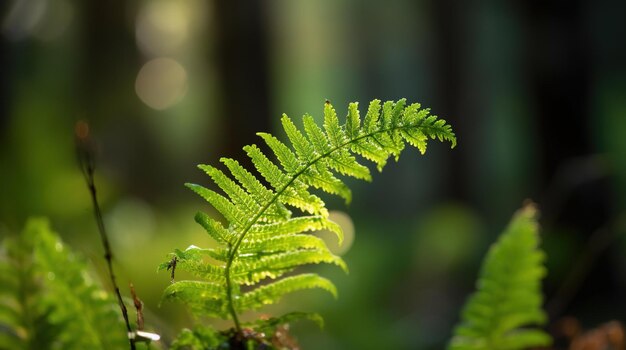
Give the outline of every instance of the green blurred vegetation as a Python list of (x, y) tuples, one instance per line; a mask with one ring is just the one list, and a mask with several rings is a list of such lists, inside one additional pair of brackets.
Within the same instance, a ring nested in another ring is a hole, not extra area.
[(121, 315), (114, 297), (93, 281), (87, 264), (66, 247), (50, 229), (48, 222), (44, 219), (30, 219), (19, 237), (3, 240), (0, 261), (2, 288), (0, 292), (0, 326), (4, 330), (0, 334), (0, 346), (4, 349), (102, 349), (121, 348), (129, 345), (124, 332), (113, 332), (122, 322)]
[(537, 222), (538, 211), (533, 203), (525, 203), (523, 207), (515, 213), (510, 223), (490, 248), (483, 260), (476, 284), (476, 290), (468, 299), (461, 313), (461, 322), (456, 326), (453, 336), (448, 345), (448, 350), (464, 350), (525, 349), (551, 346), (553, 341), (551, 336), (538, 326), (547, 324), (548, 319), (543, 307), (542, 279), (548, 274), (544, 264), (546, 256), (540, 246), (539, 226)]
[(544, 286), (551, 323), (569, 314), (588, 327), (613, 319), (626, 320), (626, 239), (626, 45), (626, 27), (623, 23), (626, 2), (614, 0), (561, 2), (557, 1), (327, 1), (206, 2), (198, 0), (89, 1), (67, 0), (11, 0), (0, 3), (0, 232), (4, 235), (18, 234), (29, 216), (46, 216), (68, 244), (90, 259), (104, 276), (105, 266), (87, 191), (75, 160), (73, 137), (76, 120), (87, 120), (99, 145), (96, 181), (115, 252), (119, 282), (126, 296), (131, 281), (146, 304), (146, 318), (168, 339), (192, 320), (179, 305), (159, 304), (162, 290), (170, 283), (168, 274), (155, 274), (156, 267), (173, 247), (208, 246), (210, 241), (192, 219), (196, 210), (212, 210), (182, 186), (184, 182), (208, 183), (195, 164), (216, 162), (221, 155), (241, 159), (241, 145), (260, 142), (253, 133), (274, 130), (283, 111), (294, 118), (308, 112), (319, 119), (324, 98), (342, 107), (348, 102), (405, 98), (430, 107), (454, 126), (460, 145), (452, 152), (437, 144), (423, 157), (411, 152), (376, 176), (373, 184), (349, 183), (355, 198), (349, 207), (329, 198), (328, 206), (348, 215), (355, 227), (354, 243), (343, 255), (351, 270), (349, 277), (332, 270), (322, 272), (336, 283), (340, 294), (337, 302), (322, 293), (303, 292), (267, 312), (311, 309), (322, 313), (327, 322), (324, 332), (304, 323), (294, 329), (305, 349), (441, 349), (457, 320), (457, 312), (472, 288), (480, 258), (522, 200), (532, 197), (540, 206), (549, 274)]

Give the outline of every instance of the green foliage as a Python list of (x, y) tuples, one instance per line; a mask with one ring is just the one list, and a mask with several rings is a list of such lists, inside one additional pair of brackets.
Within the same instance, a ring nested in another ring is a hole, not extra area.
[(478, 290), (469, 298), (462, 313), (462, 322), (457, 328), (448, 348), (452, 350), (510, 350), (549, 345), (551, 341), (549, 336), (542, 331), (531, 326), (545, 324), (546, 316), (542, 309), (541, 279), (545, 276), (546, 270), (543, 264), (546, 255), (539, 249), (538, 225), (536, 221), (537, 212), (533, 205), (527, 205), (516, 214), (505, 231), (490, 249), (483, 263), (477, 286)]
[(263, 349), (267, 350), (278, 349), (286, 349), (290, 348), (290, 343), (284, 339), (290, 340), (287, 329), (283, 326), (294, 320), (308, 319), (323, 327), (323, 320), (320, 315), (313, 313), (292, 312), (279, 317), (274, 317), (266, 319), (261, 319), (249, 324), (244, 324), (244, 331), (242, 335), (234, 334), (232, 330), (219, 332), (210, 327), (198, 325), (192, 329), (183, 329), (178, 335), (171, 345), (170, 350), (238, 349), (242, 348), (251, 349)]
[(323, 128), (319, 127), (308, 114), (303, 117), (303, 132), (285, 114), (281, 120), (290, 144), (285, 144), (268, 133), (258, 133), (278, 161), (272, 161), (257, 145), (247, 145), (244, 149), (262, 179), (258, 178), (233, 159), (225, 158), (220, 159), (228, 173), (206, 164), (198, 166), (211, 177), (222, 193), (194, 184), (186, 185), (210, 203), (228, 221), (225, 225), (203, 213), (196, 214), (196, 220), (218, 244), (217, 248), (205, 249), (191, 246), (184, 251), (178, 250), (171, 254), (172, 259), (160, 265), (159, 270), (177, 268), (191, 272), (199, 280), (175, 282), (165, 289), (164, 298), (168, 300), (178, 300), (188, 305), (195, 314), (234, 319), (237, 331), (241, 331), (237, 315), (242, 312), (278, 302), (284, 294), (304, 289), (321, 288), (336, 296), (336, 290), (332, 282), (313, 273), (299, 274), (293, 270), (302, 265), (324, 263), (333, 264), (347, 271), (345, 261), (330, 252), (323, 241), (307, 232), (325, 229), (335, 232), (340, 242), (343, 238), (341, 227), (328, 219), (328, 211), (323, 201), (309, 190), (313, 188), (342, 197), (348, 204), (352, 197), (350, 190), (337, 174), (370, 181), (372, 177), (368, 168), (357, 161), (355, 154), (374, 162), (380, 172), (391, 155), (397, 160), (407, 142), (425, 153), (428, 138), (450, 141), (455, 147), (456, 139), (449, 125), (416, 104), (406, 105), (406, 99), (397, 102), (373, 100), (363, 121), (360, 116), (357, 103), (350, 103), (345, 124), (340, 125), (335, 109), (327, 102), (324, 108)]
[(86, 263), (70, 251), (50, 229), (47, 221), (43, 219), (31, 219), (19, 237), (4, 240), (0, 260), (0, 349), (116, 349), (128, 346), (123, 322), (116, 302), (90, 278)]
[(188, 329), (183, 329), (172, 343), (169, 350), (182, 350), (180, 349), (194, 350), (215, 349), (217, 348), (228, 349), (228, 337), (221, 333), (217, 332), (212, 328), (199, 325), (192, 330)]

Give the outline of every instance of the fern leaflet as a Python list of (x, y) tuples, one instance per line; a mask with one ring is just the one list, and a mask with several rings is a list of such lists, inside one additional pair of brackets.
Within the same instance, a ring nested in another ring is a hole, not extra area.
[[(304, 289), (321, 288), (336, 296), (336, 289), (330, 281), (315, 274), (292, 274), (293, 269), (306, 264), (331, 263), (347, 271), (345, 261), (330, 252), (323, 241), (305, 232), (324, 229), (334, 232), (341, 243), (343, 238), (342, 229), (328, 218), (328, 211), (323, 201), (309, 190), (313, 188), (342, 197), (348, 204), (352, 198), (351, 190), (336, 174), (371, 181), (370, 170), (357, 161), (355, 154), (374, 162), (380, 172), (391, 155), (397, 160), (406, 143), (415, 146), (424, 154), (428, 138), (450, 141), (455, 147), (456, 139), (451, 127), (418, 104), (406, 105), (406, 99), (395, 102), (374, 100), (370, 103), (365, 119), (361, 121), (357, 103), (350, 103), (345, 124), (340, 125), (336, 112), (329, 102), (325, 103), (323, 127), (319, 127), (308, 114), (303, 117), (304, 130), (300, 129), (284, 114), (281, 121), (290, 145), (267, 133), (258, 133), (278, 162), (273, 161), (256, 145), (245, 146), (244, 150), (263, 179), (263, 182), (233, 159), (221, 158), (230, 175), (210, 165), (199, 165), (221, 190), (222, 194), (195, 184), (186, 185), (206, 200), (227, 220), (227, 227), (203, 213), (196, 214), (196, 220), (220, 246), (215, 249), (203, 249), (193, 246), (184, 251), (177, 250), (172, 254), (180, 268), (191, 272), (203, 281), (181, 281), (173, 283), (164, 292), (165, 299), (179, 300), (187, 304), (197, 314), (233, 319), (237, 333), (242, 333), (237, 314), (277, 302), (283, 294)], [(159, 270), (167, 269), (171, 261), (160, 265)], [(292, 208), (300, 211), (303, 215), (293, 215)], [(258, 287), (260, 281), (267, 282)]]
[(490, 249), (483, 263), (479, 279), (477, 283), (478, 289), (468, 300), (462, 312), (462, 322), (456, 329), (448, 349), (453, 350), (515, 350), (548, 345), (551, 341), (549, 336), (541, 330), (528, 327), (546, 323), (546, 316), (541, 307), (542, 303), (541, 280), (547, 272), (543, 264), (546, 255), (539, 249), (538, 225), (536, 221), (536, 208), (530, 203), (520, 210), (513, 218), (507, 229)]

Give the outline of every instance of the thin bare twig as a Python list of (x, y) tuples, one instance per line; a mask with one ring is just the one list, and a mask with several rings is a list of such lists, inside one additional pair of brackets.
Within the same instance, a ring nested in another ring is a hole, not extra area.
[(84, 121), (78, 121), (75, 126), (75, 133), (76, 147), (78, 162), (90, 192), (96, 221), (105, 253), (104, 257), (107, 263), (108, 270), (111, 283), (115, 291), (118, 301), (126, 326), (131, 350), (136, 350), (134, 339), (130, 334), (133, 334), (128, 317), (128, 312), (123, 300), (117, 284), (112, 264), (113, 256), (105, 228), (101, 211), (98, 203), (95, 183), (94, 178), (95, 165), (94, 154), (94, 147), (89, 134), (89, 125)]

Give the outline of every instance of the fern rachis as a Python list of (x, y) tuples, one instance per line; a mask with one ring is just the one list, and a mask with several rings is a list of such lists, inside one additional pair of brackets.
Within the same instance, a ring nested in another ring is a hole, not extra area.
[[(308, 191), (310, 187), (341, 196), (349, 203), (351, 199), (351, 190), (332, 172), (369, 181), (371, 177), (369, 169), (356, 161), (355, 153), (376, 163), (378, 170), (382, 169), (391, 154), (397, 159), (407, 142), (425, 153), (427, 138), (437, 138), (450, 141), (454, 147), (456, 139), (449, 125), (435, 116), (428, 116), (429, 111), (418, 104), (407, 106), (405, 100), (381, 103), (374, 99), (362, 124), (356, 103), (350, 104), (346, 124), (340, 125), (335, 111), (329, 102), (325, 103), (323, 131), (308, 114), (303, 117), (304, 135), (286, 115), (281, 120), (292, 149), (270, 134), (258, 133), (276, 157), (281, 167), (274, 163), (255, 145), (244, 146), (244, 150), (269, 187), (264, 184), (234, 160), (226, 158), (220, 159), (237, 182), (216, 168), (204, 165), (200, 166), (229, 198), (195, 184), (186, 184), (214, 206), (228, 221), (228, 228), (200, 212), (195, 218), (222, 247), (208, 250), (195, 247), (174, 253), (182, 267), (209, 281), (193, 284), (186, 281), (177, 282), (166, 289), (166, 297), (184, 300), (197, 311), (233, 319), (237, 333), (242, 332), (237, 313), (275, 302), (284, 294), (295, 290), (318, 287), (335, 294), (335, 288), (331, 282), (315, 274), (296, 274), (242, 293), (239, 288), (240, 284), (254, 286), (266, 277), (276, 279), (300, 265), (321, 262), (331, 263), (347, 269), (342, 259), (331, 254), (319, 238), (302, 233), (313, 230), (328, 229), (336, 233), (341, 242), (342, 236), (340, 227), (328, 219), (328, 212), (322, 200)], [(221, 262), (217, 265), (204, 262), (201, 255), (207, 255)], [(300, 209), (305, 215), (292, 217), (288, 206)], [(162, 263), (160, 269), (166, 268), (168, 263)]]

